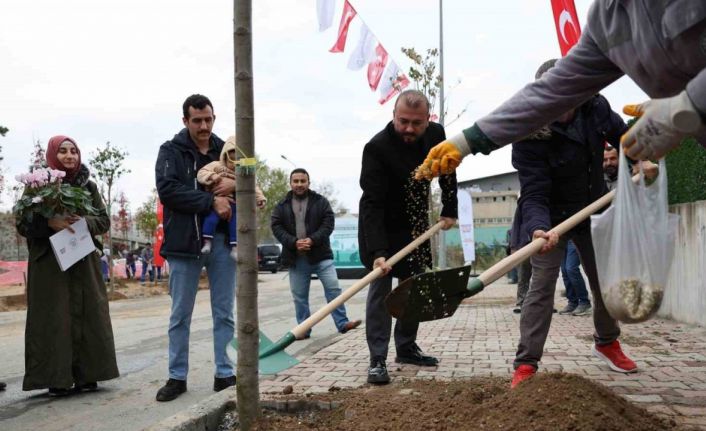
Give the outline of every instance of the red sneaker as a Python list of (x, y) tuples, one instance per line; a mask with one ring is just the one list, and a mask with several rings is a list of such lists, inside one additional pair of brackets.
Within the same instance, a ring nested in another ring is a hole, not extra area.
[(613, 371), (624, 373), (631, 373), (637, 371), (637, 365), (623, 353), (618, 340), (617, 340), (605, 345), (593, 345), (592, 350), (593, 355), (607, 363)]
[(536, 369), (530, 365), (521, 365), (515, 369), (512, 380), (511, 385), (511, 389), (514, 389), (519, 383), (532, 377), (536, 373)]

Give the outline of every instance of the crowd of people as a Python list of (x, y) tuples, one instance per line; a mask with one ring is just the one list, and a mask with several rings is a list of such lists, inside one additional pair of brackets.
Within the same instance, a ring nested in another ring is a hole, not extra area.
[[(706, 10), (699, 2), (681, 3), (678, 10), (666, 2), (597, 0), (590, 9), (586, 30), (568, 56), (542, 64), (533, 81), (490, 114), (448, 140), (443, 127), (430, 121), (430, 103), (421, 91), (402, 91), (395, 102), (391, 121), (363, 147), (360, 178), (359, 243), (361, 259), (368, 269), (380, 268), (382, 274), (368, 289), (365, 332), (370, 356), (368, 382), (381, 385), (390, 381), (386, 363), (393, 322), (383, 303), (395, 279), (403, 279), (427, 270), (432, 265), (429, 242), (392, 267), (387, 259), (428, 228), (429, 178), (440, 176), (443, 229), (452, 227), (458, 217), (455, 168), (470, 154), (488, 153), (512, 142), (512, 163), (518, 172), (521, 188), (510, 241), (511, 252), (540, 237), (546, 241), (541, 251), (519, 267), (517, 309), (520, 314), (520, 337), (514, 363), (513, 388), (536, 373), (553, 316), (554, 295), (559, 273), (564, 274), (568, 303), (560, 313), (592, 314), (595, 329), (592, 353), (616, 372), (637, 372), (637, 365), (621, 350), (619, 323), (609, 315), (602, 300), (589, 224), (584, 221), (561, 238), (551, 229), (615, 186), (619, 146), (640, 166), (639, 160), (660, 158), (690, 135), (706, 146)], [(215, 364), (213, 390), (219, 391), (236, 384), (234, 365), (226, 356), (226, 345), (234, 336), (237, 235), (233, 227), (235, 218), (234, 139), (225, 142), (211, 132), (216, 118), (210, 99), (196, 93), (183, 102), (183, 129), (159, 148), (155, 169), (157, 191), (164, 206), (164, 240), (160, 252), (170, 267), (169, 288), (172, 302), (168, 333), (168, 382), (156, 394), (157, 401), (171, 401), (187, 390), (190, 325), (200, 273), (205, 266), (210, 286)], [(24, 390), (48, 389), (51, 396), (96, 390), (98, 382), (119, 377), (106, 292), (98, 254), (90, 254), (62, 272), (49, 246), (49, 235), (70, 227), (80, 215), (68, 214), (16, 224), (29, 246)], [(329, 302), (340, 293), (329, 242), (335, 220), (328, 200), (309, 188), (309, 173), (297, 168), (289, 176), (291, 189), (274, 210), (271, 227), (282, 246), (282, 258), (289, 266), (290, 285), (297, 323), (309, 317), (308, 299), (311, 274), (318, 274)], [(46, 153), (48, 167), (66, 172), (66, 181), (89, 190), (98, 215), (84, 216), (93, 238), (107, 232), (111, 222), (75, 141), (65, 136), (50, 138)], [(625, 113), (639, 117), (630, 130), (599, 91), (625, 74), (632, 78), (653, 100), (624, 108)], [(394, 323), (395, 362), (434, 367), (439, 359), (424, 353), (416, 341), (419, 323), (402, 319)], [(342, 334), (361, 325), (361, 319), (349, 320), (343, 304), (331, 314), (337, 329)], [(145, 247), (139, 258), (143, 261), (141, 281), (153, 280), (151, 247)], [(135, 254), (130, 253), (128, 275), (135, 276)], [(658, 175), (654, 164), (641, 165), (647, 175)], [(580, 263), (587, 277), (592, 303), (578, 268)], [(265, 203), (258, 194), (258, 207)]]

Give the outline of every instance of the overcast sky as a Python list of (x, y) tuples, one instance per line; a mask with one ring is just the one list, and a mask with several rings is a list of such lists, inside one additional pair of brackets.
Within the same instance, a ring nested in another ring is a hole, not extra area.
[[(234, 93), (231, 1), (135, 0), (64, 0), (25, 0), (3, 3), (0, 22), (0, 123), (11, 130), (5, 138), (1, 138), (4, 171), (11, 187), (17, 174), (27, 170), (33, 139), (46, 143), (50, 136), (63, 133), (76, 139), (87, 162), (91, 152), (107, 141), (130, 152), (127, 165), (133, 172), (119, 181), (117, 188), (129, 194), (133, 212), (154, 187), (154, 165), (159, 145), (182, 129), (181, 103), (191, 93), (203, 93), (213, 101), (217, 118), (213, 131), (224, 139), (234, 133)], [(314, 182), (325, 180), (335, 184), (340, 201), (357, 213), (361, 151), (365, 143), (391, 120), (393, 103), (378, 105), (379, 96), (368, 89), (364, 69), (357, 73), (346, 69), (349, 53), (357, 42), (361, 17), (401, 68), (406, 71), (410, 65), (399, 49), (412, 46), (421, 51), (438, 46), (438, 1), (429, 0), (350, 0), (359, 13), (351, 25), (345, 54), (328, 53), (336, 38), (343, 0), (338, 0), (333, 27), (319, 33), (314, 1), (253, 0), (256, 150), (270, 165), (288, 170), (293, 168), (281, 155), (308, 169)], [(462, 82), (448, 91), (450, 118), (467, 105), (467, 112), (446, 131), (454, 135), (499, 104), (533, 78), (535, 70), (544, 60), (560, 55), (549, 0), (520, 0), (488, 1), (446, 0), (444, 4), (444, 38), (446, 83)], [(467, 158), (457, 172), (461, 181), (511, 170), (509, 147), (489, 155)], [(647, 97), (625, 77), (603, 92), (618, 112), (623, 104), (641, 101)], [(582, 28), (591, 0), (575, 0)], [(12, 197), (5, 193), (1, 207), (11, 208)]]

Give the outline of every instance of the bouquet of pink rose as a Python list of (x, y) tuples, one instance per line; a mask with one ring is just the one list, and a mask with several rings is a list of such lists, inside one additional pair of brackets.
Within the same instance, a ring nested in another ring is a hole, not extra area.
[(13, 207), (13, 212), (16, 218), (31, 223), (36, 213), (48, 219), (56, 215), (66, 214), (87, 215), (97, 215), (97, 210), (93, 207), (91, 193), (86, 189), (61, 182), (66, 172), (47, 168), (39, 168), (32, 172), (16, 176), (17, 181), (24, 185), (24, 192), (22, 196)]

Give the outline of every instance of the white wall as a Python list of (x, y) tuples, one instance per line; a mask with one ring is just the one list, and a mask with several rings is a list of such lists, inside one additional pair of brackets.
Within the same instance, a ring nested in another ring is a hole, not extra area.
[(675, 255), (662, 304), (658, 314), (663, 317), (668, 317), (682, 322), (706, 326), (706, 200), (692, 203), (670, 206), (670, 211), (681, 216), (680, 225), (677, 235)]

